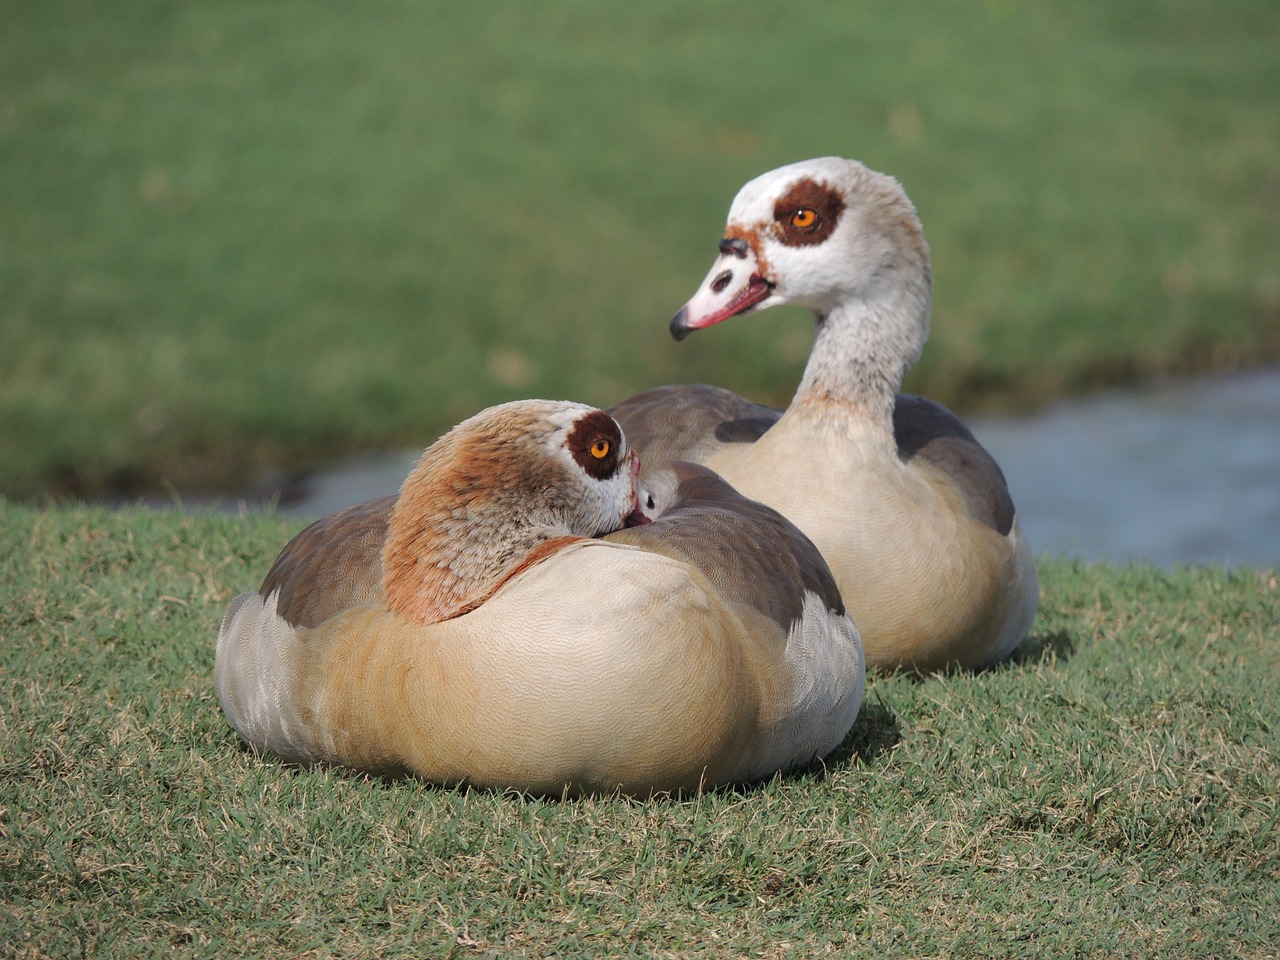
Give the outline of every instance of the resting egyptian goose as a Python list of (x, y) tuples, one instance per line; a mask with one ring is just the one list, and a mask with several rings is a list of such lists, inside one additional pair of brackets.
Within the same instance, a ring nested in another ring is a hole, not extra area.
[(218, 696), (231, 724), (246, 743), (290, 761), (335, 763), (370, 772), (410, 772), (428, 780), (554, 794), (619, 791), (640, 795), (758, 779), (824, 755), (839, 744), (855, 720), (863, 692), (864, 663), (858, 637), (820, 553), (795, 527), (771, 509), (745, 499), (703, 466), (675, 464), (653, 473), (641, 514), (638, 461), (615, 421), (602, 411), (568, 402), (524, 401), (491, 408), (465, 421), (427, 449), (396, 495), (345, 510), (311, 524), (286, 546), (258, 591), (234, 599), (219, 629), (215, 671)]
[(707, 464), (744, 495), (781, 511), (820, 546), (860, 632), (869, 667), (926, 671), (953, 665), (980, 667), (1007, 656), (1027, 634), (1039, 600), (1037, 573), (1000, 468), (955, 416), (936, 402), (897, 393), (905, 373), (920, 355), (928, 333), (931, 298), (930, 257), (915, 209), (897, 181), (850, 159), (823, 158), (781, 167), (746, 184), (732, 203), (719, 257), (697, 292), (670, 322), (675, 339), (733, 317), (785, 303), (806, 306), (815, 316), (816, 336), (800, 386), (786, 412), (752, 403), (725, 390), (702, 385), (661, 387), (610, 408), (647, 463), (678, 458)]

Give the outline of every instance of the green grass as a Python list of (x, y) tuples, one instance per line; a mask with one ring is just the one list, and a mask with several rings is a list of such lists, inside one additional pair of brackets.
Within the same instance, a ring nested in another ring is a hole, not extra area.
[(1055, 394), (1166, 371), (1227, 367), (1280, 358), (1280, 14), (1272, 0), (1092, 4), (975, 0), (944, 5), (795, 3), (681, 2), (444, 6), (382, 0), (347, 8), (298, 3), (8, 0), (0, 47), (0, 494), (16, 497), (231, 488), (269, 466), (298, 471), (363, 448), (424, 444), (467, 414), (499, 400), (542, 394), (606, 404), (655, 383), (706, 379), (776, 403), (788, 397), (809, 342), (806, 322), (776, 312), (674, 345), (664, 324), (706, 271), (731, 195), (745, 179), (781, 163), (830, 152), (858, 157), (901, 178), (920, 208), (936, 260), (935, 335), (910, 386), (958, 406), (1031, 404)]
[(243, 750), (220, 714), (211, 679), (215, 627), (230, 596), (255, 584), (297, 523), (270, 517), (72, 509), (39, 510), (0, 504), (0, 956), (699, 956), (1273, 957), (1280, 938), (1280, 845), (1276, 785), (1280, 780), (1280, 585), (1274, 572), (1124, 568), (1041, 560), (1045, 602), (1030, 641), (1012, 662), (982, 674), (873, 678), (859, 723), (828, 766), (753, 788), (650, 803), (608, 798), (561, 802), (286, 767)]

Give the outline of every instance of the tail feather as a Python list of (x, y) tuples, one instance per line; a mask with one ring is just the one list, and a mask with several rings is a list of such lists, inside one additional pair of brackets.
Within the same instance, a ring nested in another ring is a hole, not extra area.
[(307, 722), (297, 698), (297, 656), (299, 645), (295, 629), (276, 613), (276, 592), (264, 599), (257, 593), (242, 594), (232, 602), (221, 624), (216, 650), (215, 678), (220, 704), (236, 732), (249, 745), (293, 762), (309, 762), (322, 759), (325, 751), (317, 739), (313, 725)]

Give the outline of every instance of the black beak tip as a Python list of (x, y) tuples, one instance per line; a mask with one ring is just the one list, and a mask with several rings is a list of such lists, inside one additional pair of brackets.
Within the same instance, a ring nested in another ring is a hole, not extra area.
[(672, 336), (677, 342), (681, 341), (692, 332), (692, 328), (688, 326), (688, 317), (686, 309), (683, 308), (672, 317), (670, 324), (670, 332)]

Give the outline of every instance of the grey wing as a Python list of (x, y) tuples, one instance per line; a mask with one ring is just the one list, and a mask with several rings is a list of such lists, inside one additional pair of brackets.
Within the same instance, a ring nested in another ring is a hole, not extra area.
[(893, 421), (899, 456), (905, 463), (917, 457), (947, 475), (965, 501), (971, 516), (1002, 535), (1007, 535), (1013, 524), (1015, 509), (1003, 474), (998, 465), (957, 417), (941, 405), (922, 397), (899, 393), (896, 399)]
[(393, 495), (369, 501), (325, 517), (309, 525), (287, 544), (269, 571), (258, 593), (265, 600), (275, 591), (279, 592), (276, 603), (277, 613), (291, 626), (315, 627), (344, 609), (377, 601), (381, 596), (382, 552), (392, 509), (397, 498)]
[(780, 625), (784, 635), (802, 615), (806, 594), (817, 594), (827, 610), (842, 614), (845, 607), (832, 574), (818, 549), (797, 527), (772, 508), (744, 497), (713, 471), (693, 463), (673, 462), (663, 468), (674, 472), (677, 483), (673, 505), (651, 523), (610, 534), (606, 539), (626, 542), (688, 563), (706, 574), (723, 598), (738, 606), (755, 608)]
[(703, 384), (660, 386), (625, 400), (606, 410), (620, 423), (629, 444), (640, 453), (643, 464), (655, 466), (669, 460), (684, 460), (703, 462), (722, 444), (755, 442), (782, 416), (782, 411), (746, 400), (728, 390)]
[(684, 462), (671, 462), (659, 469), (663, 484), (675, 487), (673, 505), (648, 525), (624, 529), (607, 537), (683, 562), (706, 577), (709, 592), (719, 598), (731, 613), (724, 626), (740, 628), (739, 642), (750, 645), (761, 669), (759, 713), (761, 743), (740, 775), (751, 780), (826, 754), (842, 741), (856, 718), (865, 686), (865, 660), (856, 626), (845, 611), (838, 588), (820, 552), (802, 532), (773, 509), (744, 497), (709, 468)]

